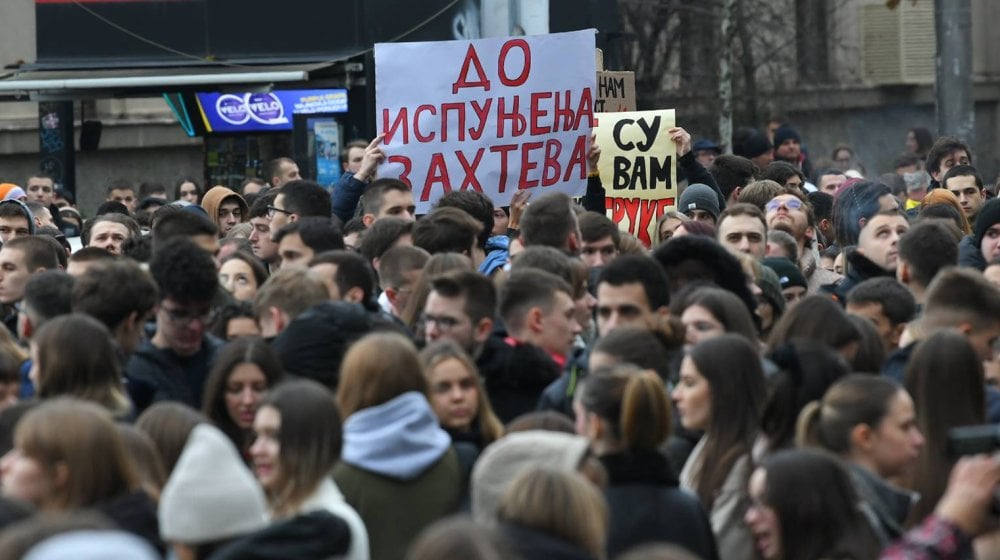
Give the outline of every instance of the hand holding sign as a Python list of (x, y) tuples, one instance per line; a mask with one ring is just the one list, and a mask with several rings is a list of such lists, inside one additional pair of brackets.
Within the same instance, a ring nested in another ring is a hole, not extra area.
[(588, 174), (599, 172), (598, 164), (600, 159), (601, 151), (596, 139), (596, 133), (591, 133), (590, 140), (590, 147), (588, 153)]
[(359, 170), (355, 175), (356, 180), (364, 182), (374, 177), (375, 172), (378, 165), (385, 160), (386, 154), (380, 146), (384, 138), (384, 134), (380, 134), (366, 147)]
[(684, 128), (678, 127), (672, 127), (667, 131), (670, 135), (671, 140), (676, 144), (676, 151), (677, 157), (682, 157), (692, 150), (691, 136)]
[(524, 190), (526, 191), (518, 191), (514, 196), (511, 203), (508, 227), (511, 229), (519, 229), (519, 223), (520, 219), (527, 207), (531, 195), (531, 191)]

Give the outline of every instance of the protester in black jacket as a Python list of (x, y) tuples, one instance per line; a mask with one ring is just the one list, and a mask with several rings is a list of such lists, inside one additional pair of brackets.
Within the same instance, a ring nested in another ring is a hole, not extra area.
[(584, 381), (574, 405), (577, 415), (577, 429), (590, 439), (592, 448), (608, 472), (608, 483), (605, 493), (608, 502), (610, 523), (607, 547), (608, 556), (613, 557), (637, 545), (649, 542), (666, 542), (682, 546), (701, 558), (712, 559), (719, 558), (709, 518), (696, 497), (681, 490), (666, 458), (657, 450), (670, 434), (672, 410), (663, 381), (655, 372), (628, 365), (597, 369)]

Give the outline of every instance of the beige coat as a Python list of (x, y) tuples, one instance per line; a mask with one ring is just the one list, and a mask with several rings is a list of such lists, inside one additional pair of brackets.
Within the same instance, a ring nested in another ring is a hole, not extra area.
[[(727, 476), (723, 485), (716, 495), (709, 515), (720, 558), (727, 560), (747, 560), (753, 557), (753, 541), (752, 536), (743, 519), (748, 503), (746, 484), (750, 474), (751, 463), (749, 454), (738, 459)], [(702, 437), (685, 463), (680, 475), (680, 487), (694, 493), (696, 476), (699, 471), (706, 439)]]

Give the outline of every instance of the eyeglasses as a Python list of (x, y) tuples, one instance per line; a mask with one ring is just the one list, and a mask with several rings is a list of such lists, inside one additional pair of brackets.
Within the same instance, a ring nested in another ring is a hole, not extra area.
[(443, 316), (433, 316), (425, 313), (421, 315), (421, 320), (427, 329), (432, 324), (436, 324), (441, 331), (448, 331), (457, 326), (460, 322), (460, 320), (451, 317)]
[(172, 309), (162, 306), (161, 308), (167, 315), (171, 322), (183, 325), (188, 325), (193, 321), (197, 320), (204, 325), (206, 325), (214, 321), (217, 313), (216, 309), (210, 308), (201, 313), (194, 312), (187, 310)]
[(275, 213), (278, 212), (289, 215), (293, 214), (293, 212), (288, 211), (284, 209), (278, 208), (272, 205), (267, 205), (267, 216), (269, 219), (274, 217)]
[(765, 207), (767, 212), (772, 212), (776, 211), (783, 206), (788, 210), (798, 210), (802, 208), (803, 202), (795, 197), (787, 200), (780, 200), (774, 199), (768, 202)]

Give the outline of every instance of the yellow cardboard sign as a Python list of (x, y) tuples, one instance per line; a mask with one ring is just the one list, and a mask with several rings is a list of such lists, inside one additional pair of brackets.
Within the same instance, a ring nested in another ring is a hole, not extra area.
[(654, 243), (656, 220), (665, 212), (675, 208), (677, 195), (676, 180), (676, 148), (667, 131), (675, 125), (675, 110), (666, 110), (601, 113), (597, 115), (596, 141), (601, 150), (599, 165), (600, 176), (606, 192), (606, 206), (609, 218), (618, 224), (619, 228), (634, 235), (648, 247)]

